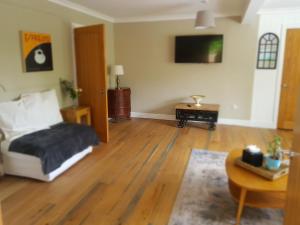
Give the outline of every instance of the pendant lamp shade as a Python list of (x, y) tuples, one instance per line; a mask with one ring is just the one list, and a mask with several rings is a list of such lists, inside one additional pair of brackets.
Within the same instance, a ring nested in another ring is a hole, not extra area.
[(198, 11), (195, 23), (195, 29), (203, 29), (211, 27), (215, 27), (215, 19), (212, 11), (210, 10), (206, 10), (202, 11)]

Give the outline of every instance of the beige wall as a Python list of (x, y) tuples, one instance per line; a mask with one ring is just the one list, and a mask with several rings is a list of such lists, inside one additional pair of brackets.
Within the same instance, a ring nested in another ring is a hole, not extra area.
[[(72, 79), (74, 71), (73, 71), (72, 48), (71, 23), (75, 23), (85, 25), (99, 24), (105, 22), (96, 18), (56, 5), (45, 0), (0, 0), (0, 25), (1, 29), (0, 38), (0, 84), (3, 84), (8, 91), (4, 93), (0, 88), (0, 101), (3, 101), (18, 97), (21, 92), (36, 91), (52, 88), (56, 88), (62, 106), (70, 104), (69, 98), (62, 96), (59, 85), (59, 78)], [(47, 72), (23, 73), (21, 54), (20, 31), (32, 31), (52, 34), (52, 47), (54, 70)], [(107, 65), (113, 64), (114, 60), (113, 23), (106, 23), (106, 35), (107, 47), (106, 45)]]
[[(116, 63), (120, 64), (124, 64), (126, 74), (121, 79), (122, 86), (129, 86), (132, 90), (132, 111), (136, 112), (166, 114), (174, 114), (174, 105), (178, 102), (189, 100), (188, 96), (195, 94), (203, 94), (207, 96), (204, 102), (221, 104), (221, 118), (244, 119), (250, 119), (253, 80), (253, 76), (255, 68), (257, 25), (241, 25), (237, 18), (223, 18), (217, 20), (216, 28), (199, 31), (193, 29), (193, 20), (158, 22), (134, 23), (121, 23), (115, 25), (115, 47)], [(174, 37), (177, 35), (190, 35), (193, 34), (224, 34), (223, 62), (220, 64), (174, 64)], [(233, 104), (237, 105), (239, 109), (233, 109)]]
[[(242, 25), (234, 19), (217, 19), (217, 28), (201, 31), (193, 30), (193, 20), (140, 23), (116, 24), (106, 23), (107, 61), (108, 66), (114, 64), (115, 57), (117, 63), (124, 64), (126, 75), (121, 78), (121, 85), (132, 87), (132, 111), (139, 112), (169, 114), (174, 114), (174, 106), (177, 102), (189, 100), (188, 96), (195, 94), (203, 94), (207, 95), (206, 102), (221, 104), (221, 118), (250, 119), (250, 114), (253, 78), (255, 66), (257, 25)], [(61, 95), (59, 85), (59, 78), (72, 79), (73, 73), (71, 23), (86, 25), (104, 23), (101, 20), (51, 3), (47, 1), (35, 0), (0, 0), (0, 24), (1, 30), (0, 53), (0, 83), (6, 87), (7, 92), (0, 91), (0, 101), (11, 99), (16, 97), (23, 92), (53, 88), (57, 89), (62, 106), (70, 103)], [(224, 34), (224, 41), (223, 64), (174, 64), (174, 37), (178, 35), (201, 34)], [(20, 30), (50, 33), (52, 37), (54, 71), (47, 72), (27, 73), (23, 72), (21, 56)], [(239, 109), (233, 109), (233, 104), (238, 105)]]

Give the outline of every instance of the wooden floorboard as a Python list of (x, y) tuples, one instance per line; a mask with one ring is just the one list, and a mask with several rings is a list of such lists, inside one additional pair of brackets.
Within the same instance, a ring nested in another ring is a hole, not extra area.
[(227, 151), (244, 148), (247, 144), (256, 144), (265, 150), (268, 142), (277, 134), (283, 137), (284, 148), (290, 148), (292, 140), (292, 132), (266, 129), (219, 125), (215, 131), (208, 131), (200, 128), (194, 124), (182, 129), (177, 128), (174, 121), (166, 121), (139, 119), (110, 124), (111, 142), (107, 144), (102, 144), (90, 155), (67, 171), (53, 182), (45, 183), (29, 179), (7, 176), (0, 178), (0, 198), (2, 202), (4, 225), (119, 225), (167, 225), (191, 152), (193, 148), (217, 151)]

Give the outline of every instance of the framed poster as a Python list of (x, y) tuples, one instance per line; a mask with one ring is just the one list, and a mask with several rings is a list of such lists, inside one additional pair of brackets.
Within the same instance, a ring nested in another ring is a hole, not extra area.
[(53, 70), (52, 51), (51, 41), (51, 37), (49, 34), (45, 34), (32, 32), (21, 32), (22, 38), (22, 52), (24, 68), (25, 72), (49, 71)]

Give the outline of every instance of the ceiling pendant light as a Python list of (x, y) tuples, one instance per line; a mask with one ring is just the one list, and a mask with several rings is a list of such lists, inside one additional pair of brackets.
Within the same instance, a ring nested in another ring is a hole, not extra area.
[(211, 27), (215, 27), (215, 19), (212, 11), (210, 10), (200, 10), (202, 11), (198, 11), (197, 14), (195, 22), (195, 29), (205, 29)]

